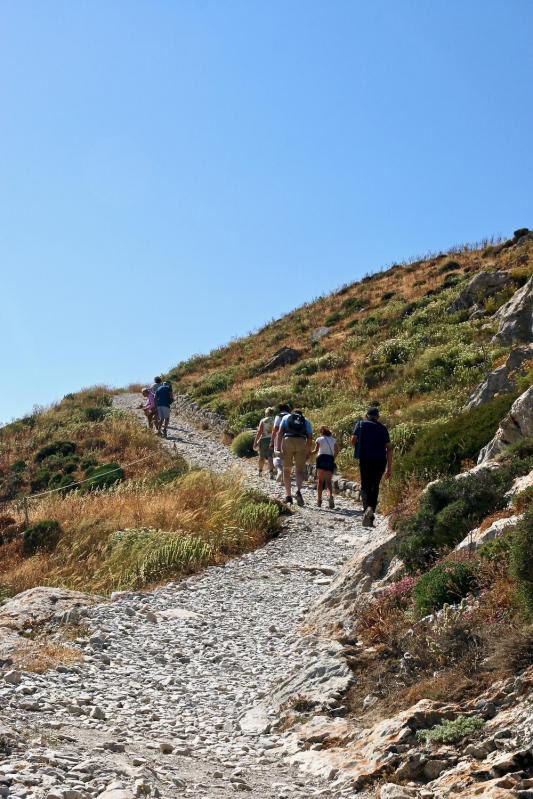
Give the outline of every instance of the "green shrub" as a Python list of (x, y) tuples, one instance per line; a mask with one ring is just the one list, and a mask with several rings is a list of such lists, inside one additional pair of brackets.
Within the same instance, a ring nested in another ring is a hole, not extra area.
[(194, 394), (199, 397), (207, 396), (224, 391), (233, 385), (235, 375), (233, 370), (222, 370), (224, 371), (215, 372), (203, 378), (194, 385)]
[(10, 469), (12, 473), (19, 474), (27, 468), (27, 463), (23, 460), (18, 460), (11, 465)]
[(257, 427), (261, 419), (264, 415), (264, 409), (260, 409), (258, 410), (250, 411), (243, 414), (231, 416), (228, 422), (227, 429), (229, 433), (236, 436), (244, 430)]
[(398, 293), (395, 291), (391, 290), (383, 293), (381, 297), (381, 301), (385, 302), (393, 298)]
[(269, 534), (276, 532), (279, 528), (279, 509), (277, 505), (271, 502), (258, 502), (251, 500), (243, 504), (238, 513), (237, 521), (243, 528), (249, 532), (265, 532)]
[(464, 460), (476, 459), (480, 451), (494, 435), (502, 418), (506, 415), (514, 400), (514, 396), (505, 395), (496, 398), (478, 407), (462, 413), (447, 421), (429, 426), (419, 434), (411, 449), (398, 465), (403, 474), (413, 474), (429, 479), (443, 474), (458, 473)]
[(256, 454), (253, 448), (253, 444), (255, 437), (255, 432), (251, 431), (244, 431), (236, 436), (231, 445), (233, 453), (238, 457), (252, 457)]
[(358, 311), (364, 308), (365, 302), (359, 298), (355, 297), (351, 297), (345, 299), (341, 304), (341, 309), (347, 313), (354, 312)]
[(98, 422), (102, 421), (108, 414), (109, 410), (107, 408), (96, 406), (91, 407), (84, 408), (84, 416), (86, 421), (93, 422)]
[(30, 485), (32, 493), (39, 492), (45, 490), (48, 486), (51, 476), (51, 474), (49, 470), (45, 468), (39, 468), (34, 474), (30, 482)]
[(533, 507), (526, 512), (515, 529), (511, 539), (510, 550), (510, 572), (518, 587), (518, 597), (525, 613), (528, 618), (533, 618)]
[(496, 470), (486, 470), (468, 475), (459, 479), (448, 478), (430, 485), (420, 500), (418, 512), (400, 521), (397, 528), (400, 541), (399, 552), (405, 563), (406, 568), (411, 574), (425, 568), (433, 562), (442, 551), (454, 546), (487, 515), (505, 506), (506, 502), (504, 495), (514, 480), (514, 468), (507, 467)]
[(421, 741), (445, 744), (451, 744), (460, 741), (483, 727), (485, 722), (482, 718), (475, 716), (468, 717), (460, 714), (454, 721), (447, 720), (436, 726), (430, 729), (424, 729), (417, 731), (417, 739)]
[(474, 570), (467, 563), (450, 561), (445, 563), (439, 564), (423, 575), (418, 581), (414, 590), (415, 607), (419, 616), (425, 616), (440, 609), (446, 604), (453, 604), (458, 602), (475, 588), (476, 582)]
[(23, 537), (22, 551), (25, 556), (30, 556), (34, 554), (38, 551), (52, 551), (56, 546), (62, 531), (59, 522), (52, 520), (44, 520), (27, 528)]
[(106, 463), (87, 469), (84, 476), (91, 479), (82, 485), (83, 491), (88, 491), (107, 488), (115, 484), (124, 479), (125, 475), (124, 470), (115, 462)]
[(438, 274), (443, 274), (447, 272), (456, 271), (462, 269), (461, 264), (453, 260), (449, 260), (440, 266), (437, 270)]
[(342, 314), (339, 312), (333, 312), (325, 318), (324, 324), (327, 326), (333, 326), (342, 319)]
[(367, 388), (371, 389), (376, 387), (386, 380), (392, 373), (392, 368), (387, 364), (372, 364), (365, 369), (363, 373), (363, 381)]
[(73, 454), (76, 449), (76, 444), (70, 441), (57, 441), (38, 450), (35, 456), (35, 461), (39, 463), (53, 455), (59, 455), (64, 456)]

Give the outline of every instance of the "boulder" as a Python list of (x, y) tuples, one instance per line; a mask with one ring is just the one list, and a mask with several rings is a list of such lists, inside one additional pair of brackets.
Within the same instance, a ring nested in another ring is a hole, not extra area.
[(522, 394), (521, 394), (513, 404), (509, 413), (503, 419), (494, 437), (481, 451), (478, 458), (478, 464), (481, 465), (493, 460), (510, 445), (525, 437), (533, 436), (533, 385)]
[(511, 277), (506, 272), (498, 271), (493, 272), (480, 272), (473, 277), (461, 291), (455, 301), (452, 303), (451, 310), (455, 311), (467, 309), (476, 305), (479, 301), (499, 292), (511, 281)]
[(307, 624), (314, 629), (325, 632), (343, 627), (348, 632), (356, 621), (355, 613), (359, 602), (367, 597), (374, 583), (384, 577), (393, 558), (396, 535), (389, 526), (387, 520), (382, 520), (372, 532), (372, 539), (361, 546), (358, 552), (342, 567), (329, 588), (312, 607), (306, 620)]
[(483, 530), (480, 528), (476, 528), (469, 533), (456, 547), (457, 550), (466, 549), (476, 550), (483, 544), (491, 540), (493, 540), (503, 535), (506, 531), (514, 528), (518, 522), (522, 519), (522, 515), (512, 515), (512, 516), (494, 521), (491, 525)]
[(515, 293), (511, 299), (500, 308), (494, 316), (499, 320), (499, 328), (493, 339), (494, 343), (509, 345), (515, 342), (533, 342), (533, 277), (531, 277), (526, 284)]
[(259, 371), (261, 373), (269, 372), (284, 366), (296, 363), (300, 356), (299, 351), (289, 347), (283, 347), (275, 352), (271, 358), (263, 365)]
[(512, 393), (515, 388), (515, 384), (514, 377), (516, 373), (521, 371), (523, 366), (533, 359), (533, 344), (520, 347), (511, 351), (505, 363), (490, 373), (485, 379), (474, 391), (470, 397), (465, 407), (465, 410), (480, 406), (498, 395)]
[(72, 609), (100, 603), (104, 601), (103, 597), (66, 589), (43, 587), (37, 587), (20, 593), (3, 604), (0, 608), (0, 628), (5, 627), (18, 631), (30, 626), (48, 621), (55, 617), (59, 617), (64, 613)]
[(314, 330), (311, 334), (310, 339), (313, 344), (330, 334), (332, 327), (323, 326)]

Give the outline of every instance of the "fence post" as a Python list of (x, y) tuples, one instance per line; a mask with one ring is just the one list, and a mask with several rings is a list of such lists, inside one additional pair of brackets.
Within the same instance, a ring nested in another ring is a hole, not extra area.
[(25, 525), (27, 529), (29, 526), (29, 516), (28, 501), (26, 495), (23, 499), (23, 507), (24, 509)]

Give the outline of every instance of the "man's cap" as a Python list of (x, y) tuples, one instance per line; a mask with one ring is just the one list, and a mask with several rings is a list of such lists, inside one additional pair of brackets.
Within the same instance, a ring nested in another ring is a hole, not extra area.
[(367, 412), (367, 416), (370, 417), (378, 418), (380, 414), (379, 408), (374, 406), (372, 406), (368, 408)]

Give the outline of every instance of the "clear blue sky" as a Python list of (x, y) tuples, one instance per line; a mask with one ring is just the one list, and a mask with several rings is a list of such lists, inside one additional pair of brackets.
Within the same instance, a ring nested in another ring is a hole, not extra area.
[(132, 0), (5, 0), (0, 7), (0, 256), (2, 308), (0, 422), (94, 382), (121, 385), (147, 379), (193, 353), (209, 350), (320, 294), (392, 261), (533, 224), (533, 46), (533, 2), (526, 0)]

